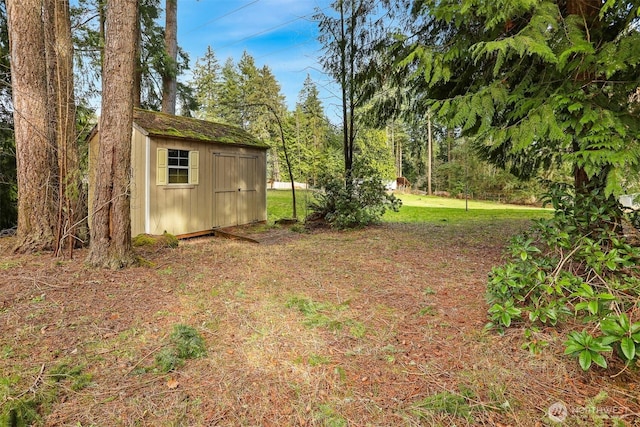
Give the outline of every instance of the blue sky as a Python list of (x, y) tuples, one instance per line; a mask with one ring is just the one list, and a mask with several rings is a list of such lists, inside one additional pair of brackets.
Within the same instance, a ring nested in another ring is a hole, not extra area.
[[(191, 68), (195, 65), (197, 58), (203, 57), (208, 45), (212, 48), (221, 65), (230, 57), (237, 63), (245, 50), (254, 58), (257, 67), (268, 66), (280, 84), (289, 109), (293, 109), (308, 73), (320, 90), (323, 104), (328, 115), (332, 115), (332, 111), (339, 101), (331, 95), (332, 82), (322, 71), (317, 59), (321, 54), (321, 47), (317, 40), (317, 25), (312, 19), (317, 7), (329, 13), (330, 0), (178, 0), (178, 43), (189, 55)], [(188, 75), (183, 78), (189, 80)]]

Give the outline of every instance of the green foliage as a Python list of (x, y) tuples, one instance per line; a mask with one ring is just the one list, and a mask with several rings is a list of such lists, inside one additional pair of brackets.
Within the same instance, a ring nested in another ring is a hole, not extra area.
[(604, 335), (603, 342), (609, 345), (613, 344), (619, 355), (628, 363), (634, 361), (640, 353), (640, 322), (631, 323), (626, 313), (621, 313), (618, 315), (610, 315), (603, 319), (600, 324), (600, 328)]
[(268, 177), (281, 182), (280, 173), (286, 166), (279, 125), (273, 114), (277, 114), (279, 121), (284, 122), (286, 109), (280, 85), (269, 67), (265, 65), (259, 68), (250, 54), (245, 51), (237, 64), (229, 57), (221, 68), (212, 49), (208, 48), (204, 56), (198, 59), (190, 85), (200, 104), (194, 113), (196, 117), (238, 126), (247, 131), (261, 141), (268, 144), (272, 148), (268, 154)]
[(607, 358), (616, 355), (628, 365), (640, 361), (640, 321), (637, 317), (637, 301), (640, 296), (640, 248), (632, 246), (619, 234), (620, 210), (603, 191), (576, 195), (567, 192), (565, 187), (557, 186), (549, 193), (550, 201), (556, 209), (554, 217), (549, 220), (539, 220), (531, 232), (513, 239), (508, 249), (510, 258), (505, 264), (493, 268), (488, 284), (487, 295), (489, 303), (490, 326), (501, 330), (512, 325), (514, 319), (531, 324), (552, 326), (567, 322), (572, 318), (590, 326), (588, 330), (600, 333), (573, 330), (568, 335), (565, 354), (577, 357), (581, 367), (586, 370), (594, 364), (603, 368), (607, 368)]
[(306, 298), (292, 297), (286, 304), (286, 308), (296, 308), (305, 318), (304, 324), (309, 327), (323, 327), (335, 332), (341, 330), (343, 327), (343, 322), (337, 319), (331, 314), (337, 311), (345, 310), (349, 306), (346, 304), (336, 306), (331, 304), (318, 302)]
[(592, 362), (603, 368), (607, 367), (606, 361), (602, 353), (611, 351), (611, 347), (603, 343), (603, 337), (594, 337), (584, 330), (580, 332), (573, 331), (569, 333), (568, 339), (565, 343), (565, 354), (570, 355), (577, 356), (581, 368), (586, 371), (590, 368)]
[(214, 52), (209, 45), (203, 57), (197, 59), (192, 73), (193, 79), (191, 86), (194, 91), (195, 97), (198, 102), (198, 108), (195, 115), (200, 119), (214, 121), (220, 117), (219, 92), (221, 83), (220, 74), (221, 67)]
[(370, 175), (360, 178), (352, 178), (345, 183), (345, 179), (338, 176), (323, 176), (321, 180), (324, 191), (315, 195), (315, 199), (309, 205), (313, 213), (323, 218), (333, 226), (339, 229), (358, 228), (380, 222), (386, 210), (398, 211), (403, 203), (392, 194), (388, 193), (379, 177)]
[(335, 304), (319, 302), (307, 298), (293, 297), (286, 302), (286, 308), (295, 308), (305, 317), (304, 324), (305, 326), (314, 328), (318, 327), (325, 328), (333, 332), (341, 331), (345, 326), (349, 328), (349, 333), (355, 338), (363, 338), (366, 334), (366, 329), (365, 325), (352, 319), (343, 319), (337, 314), (349, 308), (348, 302), (336, 305)]
[(203, 357), (206, 353), (206, 345), (204, 340), (197, 330), (190, 326), (179, 324), (174, 326), (173, 331), (170, 336), (170, 341), (177, 351), (178, 357), (185, 359), (190, 359)]
[(92, 375), (84, 372), (84, 366), (71, 364), (67, 361), (63, 361), (46, 372), (42, 369), (33, 385), (25, 392), (18, 392), (18, 387), (22, 382), (20, 377), (15, 376), (0, 377), (0, 420), (0, 426), (25, 426), (37, 425), (42, 422), (42, 416), (51, 410), (52, 405), (61, 398), (65, 390), (70, 389), (76, 392), (88, 386), (92, 380)]
[(521, 314), (521, 309), (514, 307), (514, 302), (511, 300), (507, 300), (503, 305), (496, 303), (488, 310), (493, 325), (502, 325), (505, 327), (509, 327), (514, 319), (520, 318)]
[(544, 348), (548, 346), (549, 343), (545, 340), (539, 338), (540, 332), (540, 328), (533, 326), (524, 330), (524, 338), (527, 340), (522, 344), (521, 348), (529, 350), (530, 354), (536, 355), (542, 352)]
[[(387, 43), (388, 62), (396, 64), (398, 87), (409, 90), (405, 98), (419, 100), (405, 110), (407, 115), (423, 117), (429, 110), (448, 127), (473, 137), (476, 150), (487, 160), (522, 177), (534, 176), (541, 169), (547, 171), (568, 164), (582, 173), (575, 184), (582, 185), (595, 178), (607, 195), (620, 192), (630, 175), (636, 174), (640, 163), (640, 126), (636, 91), (640, 67), (639, 5), (632, 1), (608, 2), (598, 10), (587, 8), (578, 15), (570, 15), (566, 2), (555, 0), (532, 1), (524, 0), (485, 1), (481, 0), (427, 0), (416, 3), (408, 17), (410, 33), (400, 28), (393, 41)], [(406, 14), (400, 7), (397, 13)]]
[(17, 397), (15, 387), (21, 379), (15, 375), (10, 377), (0, 377), (0, 400), (5, 403), (0, 407), (0, 425), (5, 426), (13, 426), (24, 427), (32, 425), (41, 419), (38, 411), (38, 401), (33, 395), (29, 394)]
[(169, 338), (169, 344), (156, 355), (156, 362), (158, 369), (162, 372), (169, 372), (181, 367), (186, 359), (200, 358), (206, 355), (206, 344), (204, 340), (197, 330), (189, 325), (178, 324), (174, 326)]
[[(161, 83), (163, 75), (175, 75), (179, 76), (188, 68), (189, 59), (188, 54), (178, 47), (177, 63), (166, 54), (163, 26), (161, 24), (162, 2), (158, 0), (140, 0), (139, 5), (140, 45), (140, 58), (137, 70), (140, 74), (140, 86), (141, 106), (146, 109), (159, 111), (161, 105), (162, 97), (162, 87)], [(76, 82), (76, 88), (80, 90), (79, 99), (84, 100), (89, 99), (99, 93), (99, 85), (102, 63), (102, 53), (105, 41), (101, 39), (100, 21), (98, 11), (104, 8), (104, 2), (95, 0), (80, 0), (71, 7), (71, 15), (77, 66), (81, 70), (75, 74)], [(187, 99), (190, 95), (190, 91), (185, 89), (184, 85), (178, 83), (178, 94), (182, 104), (191, 105), (193, 100)]]
[(79, 391), (86, 387), (91, 383), (92, 375), (87, 373), (83, 373), (84, 366), (78, 365), (74, 366), (66, 363), (61, 363), (50, 370), (49, 375), (55, 382), (59, 383), (65, 381), (70, 382), (70, 388), (74, 391)]
[(386, 32), (384, 19), (379, 19), (382, 3), (362, 0), (345, 0), (331, 4), (331, 8), (319, 9), (313, 19), (318, 22), (319, 40), (323, 47), (323, 53), (319, 60), (326, 72), (331, 75), (341, 90), (342, 121), (343, 135), (342, 141), (345, 176), (350, 179), (354, 166), (356, 147), (356, 137), (362, 124), (358, 119), (367, 99), (366, 95), (374, 92), (377, 86), (372, 76), (377, 68), (376, 59), (381, 59), (373, 49), (375, 37)]
[[(17, 224), (17, 189), (16, 166), (15, 147), (12, 135), (8, 135), (8, 131), (0, 130), (0, 230), (13, 227)], [(2, 129), (13, 124), (6, 122), (10, 118), (5, 116), (3, 121), (2, 117), (0, 120), (3, 124)]]
[(305, 182), (312, 186), (317, 186), (321, 171), (339, 171), (343, 168), (340, 164), (341, 154), (341, 145), (338, 139), (337, 129), (332, 126), (325, 114), (316, 84), (307, 75), (297, 103), (295, 111), (286, 118), (285, 134), (290, 160), (292, 165), (294, 178), (298, 181)]
[(330, 427), (346, 427), (349, 425), (346, 419), (341, 416), (337, 411), (328, 404), (320, 404), (315, 412), (315, 417), (323, 426)]
[(155, 359), (157, 368), (162, 372), (168, 372), (173, 371), (180, 367), (184, 365), (184, 360), (179, 357), (175, 348), (171, 347), (166, 347), (168, 348), (164, 348), (157, 354)]
[(364, 170), (368, 176), (377, 176), (386, 181), (395, 180), (396, 176), (394, 168), (394, 160), (390, 149), (388, 143), (386, 131), (383, 130), (365, 129), (360, 130), (356, 139), (356, 156), (354, 160), (354, 170), (362, 174)]
[(470, 404), (470, 400), (474, 399), (475, 395), (472, 391), (465, 387), (461, 387), (461, 392), (457, 393), (446, 391), (428, 396), (415, 404), (412, 411), (418, 416), (423, 416), (431, 412), (443, 413), (464, 418), (468, 420), (472, 420), (472, 408)]

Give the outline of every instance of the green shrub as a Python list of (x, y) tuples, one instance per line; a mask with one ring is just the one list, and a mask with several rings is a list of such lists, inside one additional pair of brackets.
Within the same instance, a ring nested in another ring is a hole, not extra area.
[(625, 216), (614, 198), (598, 192), (575, 195), (570, 193), (566, 187), (554, 187), (548, 197), (556, 210), (553, 219), (538, 221), (530, 232), (514, 238), (507, 249), (511, 258), (503, 265), (494, 267), (490, 275), (487, 290), (490, 322), (488, 326), (501, 330), (514, 324), (552, 325), (576, 318), (581, 330), (572, 330), (567, 337), (565, 354), (578, 358), (580, 366), (587, 371), (593, 364), (603, 367), (607, 366), (606, 357), (616, 356), (627, 364), (632, 364), (640, 360), (640, 322), (634, 309), (640, 296), (640, 249), (627, 243), (621, 233), (621, 222)]
[(398, 211), (401, 206), (402, 202), (392, 194), (388, 194), (381, 179), (376, 176), (369, 176), (347, 180), (339, 176), (323, 176), (320, 181), (324, 191), (314, 194), (314, 199), (309, 206), (312, 213), (324, 219), (333, 226), (339, 229), (358, 228), (372, 224), (379, 223), (386, 210)]

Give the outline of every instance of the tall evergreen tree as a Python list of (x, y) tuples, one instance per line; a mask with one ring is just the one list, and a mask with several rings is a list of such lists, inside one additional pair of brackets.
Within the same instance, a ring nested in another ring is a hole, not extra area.
[(422, 0), (412, 2), (409, 30), (402, 41), (390, 49), (405, 77), (403, 84), (410, 89), (410, 97), (417, 101), (413, 107), (418, 115), (430, 107), (438, 116), (474, 139), (477, 148), (487, 159), (521, 176), (532, 176), (538, 169), (569, 162), (574, 166), (574, 183), (577, 192), (601, 191), (609, 195), (622, 189), (625, 172), (637, 168), (640, 158), (638, 108), (632, 97), (640, 82), (640, 34), (638, 30), (638, 3), (633, 1), (565, 0), (543, 0), (535, 2), (520, 0), (487, 1), (483, 0)]
[(48, 130), (47, 66), (46, 61), (43, 8), (40, 0), (8, 0), (7, 5), (8, 24), (10, 47), (11, 71), (17, 166), (18, 198), (18, 242), (17, 249), (22, 252), (52, 249), (54, 240), (53, 228), (55, 213), (52, 195), (56, 187), (54, 177), (55, 151)]
[(73, 229), (81, 216), (78, 209), (79, 175), (77, 169), (77, 148), (75, 134), (75, 107), (71, 33), (68, 0), (47, 0), (43, 3), (15, 4), (12, 0), (8, 4), (8, 11), (11, 47), (10, 51), (13, 88), (13, 107), (16, 133), (18, 190), (19, 201), (18, 212), (18, 251), (55, 249), (57, 254), (63, 240), (67, 240), (71, 249), (75, 243)]
[(177, 64), (178, 54), (177, 31), (177, 0), (166, 0), (164, 37), (165, 45), (165, 65), (162, 71), (162, 111), (169, 114), (175, 114), (177, 97), (177, 77), (178, 69)]
[(129, 188), (130, 184), (131, 150), (131, 132), (133, 117), (133, 102), (132, 95), (135, 70), (135, 32), (136, 0), (108, 0), (106, 18), (105, 58), (103, 80), (102, 114), (100, 120), (100, 139), (96, 177), (96, 188), (92, 208), (91, 246), (88, 261), (91, 265), (102, 267), (119, 268), (131, 265), (134, 261), (131, 243), (131, 226)]
[(240, 75), (232, 58), (228, 58), (223, 66), (221, 70), (221, 83), (219, 95), (220, 118), (226, 123), (238, 126), (242, 126), (242, 116), (241, 111), (238, 107), (239, 100), (241, 99), (241, 87)]
[(215, 121), (221, 118), (220, 94), (221, 88), (221, 68), (215, 53), (209, 45), (203, 57), (197, 59), (193, 71), (193, 75), (192, 86), (194, 90), (195, 98), (198, 104), (198, 110), (196, 113), (196, 117), (203, 119)]
[(57, 164), (55, 164), (57, 193), (54, 197), (56, 213), (54, 250), (58, 255), (64, 246), (68, 247), (70, 257), (76, 242), (75, 230), (85, 214), (81, 212), (80, 183), (80, 175), (78, 159), (78, 145), (76, 127), (76, 111), (74, 87), (73, 48), (69, 4), (68, 0), (45, 0), (44, 12), (45, 45), (46, 53), (48, 91), (47, 89), (49, 125), (49, 140), (54, 144)]
[(329, 15), (319, 11), (315, 17), (319, 23), (320, 34), (319, 38), (324, 50), (324, 54), (321, 58), (322, 65), (338, 84), (341, 92), (344, 164), (347, 183), (350, 179), (354, 159), (355, 143), (357, 131), (359, 109), (363, 107), (366, 101), (365, 95), (369, 93), (371, 81), (367, 73), (367, 63), (372, 58), (373, 50), (373, 42), (383, 27), (384, 20), (378, 14), (379, 3), (366, 0), (337, 0), (332, 5), (335, 14)]
[(7, 24), (6, 3), (2, 0), (0, 4), (0, 229), (5, 229), (13, 227), (17, 224), (17, 192), (16, 169), (15, 141), (13, 134), (13, 121), (11, 107), (11, 80), (9, 58), (9, 44)]
[(296, 176), (307, 181), (312, 185), (317, 185), (321, 167), (326, 166), (326, 159), (324, 155), (331, 149), (330, 143), (330, 125), (324, 111), (317, 86), (308, 74), (299, 95), (293, 118), (295, 122), (292, 125), (294, 129), (294, 149), (291, 154), (297, 159), (293, 163), (297, 170)]
[[(169, 58), (166, 51), (164, 27), (158, 23), (162, 10), (160, 0), (139, 0), (138, 5), (135, 34), (137, 34), (136, 73), (134, 81), (134, 105), (153, 110), (161, 110), (163, 95), (163, 76), (179, 76), (188, 66), (189, 59), (187, 54), (177, 45), (175, 60)], [(105, 0), (78, 0), (76, 5), (72, 8), (72, 16), (74, 31), (74, 42), (77, 48), (76, 62), (82, 71), (77, 75), (81, 78), (78, 86), (81, 97), (91, 97), (99, 95), (104, 42), (104, 8)], [(183, 85), (176, 83), (176, 97), (182, 105), (192, 106), (193, 101), (190, 97), (190, 91)]]

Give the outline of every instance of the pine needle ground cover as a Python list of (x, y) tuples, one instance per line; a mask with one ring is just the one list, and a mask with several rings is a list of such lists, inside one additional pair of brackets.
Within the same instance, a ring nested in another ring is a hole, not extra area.
[[(139, 247), (138, 254), (148, 261), (145, 266), (116, 271), (88, 269), (81, 262), (86, 253), (78, 251), (74, 260), (52, 259), (49, 254), (11, 256), (12, 239), (0, 239), (0, 415), (2, 423), (12, 417), (26, 425), (63, 426), (120, 425), (177, 426), (242, 425), (321, 426), (509, 425), (518, 426), (555, 425), (552, 418), (566, 414), (564, 425), (602, 425), (638, 423), (638, 370), (584, 372), (573, 359), (563, 355), (561, 335), (543, 329), (535, 336), (548, 350), (536, 355), (523, 347), (523, 330), (508, 329), (503, 336), (482, 329), (487, 322), (486, 283), (491, 267), (501, 262), (503, 251), (511, 236), (529, 225), (526, 219), (485, 219), (473, 221), (391, 222), (361, 230), (301, 232), (271, 227), (244, 231), (260, 237), (261, 243), (213, 238), (182, 241), (177, 248)], [(164, 355), (178, 355), (182, 345), (194, 350), (176, 363), (162, 363)]]

